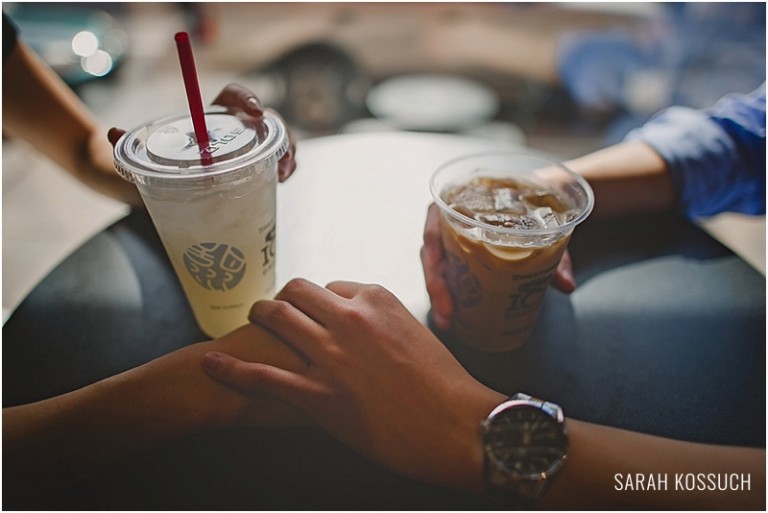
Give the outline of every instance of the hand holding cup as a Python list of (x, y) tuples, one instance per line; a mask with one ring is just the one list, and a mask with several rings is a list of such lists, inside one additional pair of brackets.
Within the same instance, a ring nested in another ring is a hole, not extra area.
[[(276, 116), (280, 117), (278, 113), (270, 109), (264, 109), (259, 99), (253, 92), (241, 85), (233, 83), (224, 87), (211, 104), (228, 108), (232, 112), (247, 118), (255, 124), (259, 124), (263, 118), (265, 110), (269, 111)], [(296, 150), (296, 142), (295, 137), (289, 129), (288, 134), (290, 144), (288, 150), (278, 162), (278, 178), (280, 182), (284, 182), (292, 175), (296, 168), (295, 154)], [(113, 148), (126, 130), (112, 127), (106, 135)]]

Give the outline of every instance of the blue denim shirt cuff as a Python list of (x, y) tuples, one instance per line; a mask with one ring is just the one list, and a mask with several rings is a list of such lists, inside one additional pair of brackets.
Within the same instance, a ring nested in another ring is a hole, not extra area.
[(719, 124), (715, 123), (705, 112), (683, 107), (672, 107), (659, 113), (643, 126), (629, 133), (625, 139), (644, 141), (656, 150), (668, 165), (668, 170), (677, 192), (680, 209), (688, 218), (707, 217), (726, 210), (749, 210), (748, 206), (740, 206), (745, 187), (750, 187), (750, 183), (742, 183), (734, 173), (734, 163), (739, 157), (734, 143)]

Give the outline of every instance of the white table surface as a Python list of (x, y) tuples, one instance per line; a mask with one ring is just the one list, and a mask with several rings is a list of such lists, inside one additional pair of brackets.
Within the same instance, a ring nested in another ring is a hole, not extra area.
[[(426, 209), (431, 200), (428, 188), (429, 176), (440, 163), (465, 153), (509, 147), (512, 143), (462, 136), (405, 132), (339, 135), (299, 141), (297, 158), (300, 167), (291, 179), (278, 187), (279, 235), (278, 286), (284, 285), (291, 277), (302, 276), (323, 284), (336, 279), (353, 279), (369, 282), (376, 281), (395, 291), (412, 312), (423, 319), (428, 304), (418, 255)], [(3, 144), (3, 258), (2, 289), (3, 323), (33, 288), (66, 257), (92, 237), (128, 213), (128, 208), (87, 188), (22, 143)], [(765, 275), (765, 216), (751, 217), (723, 214), (702, 224), (704, 228)], [(389, 201), (380, 201), (378, 191), (391, 191)], [(382, 210), (392, 217), (389, 222), (384, 222)], [(389, 273), (394, 266), (401, 272)]]
[(443, 134), (377, 133), (341, 135), (302, 141), (297, 153), (298, 170), (289, 180), (278, 187), (278, 212), (277, 281), (278, 291), (290, 278), (301, 277), (323, 285), (335, 280), (348, 280), (380, 284), (392, 291), (419, 320), (425, 321), (429, 306), (419, 255), (426, 212), (431, 200), (428, 181), (435, 169), (444, 162), (465, 154), (494, 149), (514, 148), (507, 143)]

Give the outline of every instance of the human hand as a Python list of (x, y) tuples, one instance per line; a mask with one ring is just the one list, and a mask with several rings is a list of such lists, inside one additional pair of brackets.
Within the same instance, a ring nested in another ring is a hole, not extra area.
[[(254, 93), (240, 84), (228, 84), (217, 96), (211, 104), (226, 107), (252, 120), (255, 124), (259, 124), (265, 110)], [(295, 135), (288, 129), (289, 145), (286, 153), (278, 163), (278, 178), (281, 183), (287, 180), (297, 168), (295, 159), (296, 145)], [(125, 131), (118, 128), (111, 128), (107, 134), (108, 141), (114, 146)], [(282, 119), (276, 111), (270, 109), (268, 110)]]
[(135, 207), (143, 208), (144, 204), (135, 185), (123, 179), (115, 170), (113, 156), (113, 146), (119, 137), (113, 141), (111, 139), (105, 140), (103, 130), (99, 128), (92, 131), (86, 143), (86, 149), (82, 164), (76, 172), (81, 174), (78, 178), (94, 189), (112, 198)]
[(134, 419), (153, 419), (155, 436), (167, 431), (174, 433), (225, 428), (235, 426), (270, 427), (307, 424), (311, 421), (305, 415), (288, 405), (270, 396), (254, 394), (245, 395), (210, 378), (199, 365), (203, 355), (211, 351), (224, 351), (248, 362), (260, 362), (299, 372), (307, 366), (301, 356), (270, 333), (255, 324), (247, 324), (213, 340), (190, 345), (107, 380), (124, 384), (111, 387), (119, 396), (133, 398), (131, 413)]
[[(442, 330), (450, 328), (453, 309), (453, 300), (445, 278), (445, 269), (444, 250), (441, 232), (441, 222), (438, 204), (432, 203), (428, 209), (423, 236), (423, 245), (420, 253), (427, 291), (430, 298), (432, 310), (432, 318), (436, 327)], [(566, 249), (558, 265), (551, 284), (561, 292), (568, 293), (574, 292), (576, 286), (573, 276), (571, 257)]]
[[(227, 107), (248, 117), (251, 117), (255, 122), (259, 122), (263, 116), (264, 109), (255, 94), (248, 89), (238, 84), (233, 83), (226, 86), (213, 101), (212, 104)], [(289, 178), (296, 169), (295, 155), (296, 149), (296, 142), (295, 137), (292, 132), (288, 128), (289, 147), (286, 153), (280, 160), (278, 164), (278, 178), (281, 183)], [(270, 112), (282, 120), (286, 127), (288, 126), (280, 115), (274, 109), (266, 109)]]
[(257, 397), (267, 394), (306, 413), (319, 425), (354, 449), (391, 470), (412, 478), (471, 491), (482, 491), (482, 454), (478, 425), (505, 396), (489, 389), (471, 377), (438, 339), (411, 315), (390, 292), (379, 286), (345, 282), (331, 283), (325, 288), (303, 280), (292, 280), (274, 299), (257, 302), (251, 310), (251, 321), (275, 334), (307, 357), (307, 366), (297, 370), (287, 369), (267, 363), (249, 363), (220, 352), (208, 353), (203, 361), (203, 367), (211, 376), (239, 390)]
[(307, 425), (310, 421), (307, 416), (277, 399), (266, 395), (251, 394), (245, 395), (210, 378), (200, 366), (200, 361), (209, 351), (224, 351), (248, 362), (260, 362), (298, 372), (306, 369), (306, 362), (301, 356), (270, 333), (255, 324), (247, 324), (217, 339), (190, 345), (104, 381), (112, 384), (101, 389), (116, 391), (116, 395), (131, 398), (131, 417), (139, 422), (143, 419), (150, 419), (154, 425), (154, 436), (161, 436), (163, 432), (181, 433), (238, 426), (269, 427), (292, 425)]
[[(251, 394), (245, 395), (210, 378), (200, 371), (199, 365), (193, 365), (195, 379), (190, 382), (190, 386), (200, 386), (195, 398), (199, 403), (204, 397), (210, 406), (211, 418), (216, 425), (223, 426), (240, 425), (254, 427), (268, 427), (305, 425), (311, 422), (306, 415), (287, 404), (267, 395)], [(247, 324), (212, 341), (198, 345), (194, 351), (193, 360), (198, 363), (202, 354), (211, 351), (225, 352), (247, 362), (258, 362), (297, 372), (306, 370), (306, 362), (301, 355), (259, 326), (252, 324)]]

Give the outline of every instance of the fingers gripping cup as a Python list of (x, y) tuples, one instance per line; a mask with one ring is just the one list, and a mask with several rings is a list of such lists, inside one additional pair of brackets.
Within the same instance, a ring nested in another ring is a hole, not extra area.
[(585, 180), (561, 164), (530, 153), (498, 152), (466, 156), (447, 163), (437, 170), (431, 180), (431, 192), (441, 211), (442, 237), (445, 249), (445, 278), (454, 300), (453, 333), (463, 343), (482, 351), (499, 352), (517, 348), (525, 342), (533, 330), (548, 286), (575, 227), (590, 214), (593, 204), (593, 194)]
[(150, 122), (125, 134), (115, 146), (114, 155), (116, 168), (123, 178), (136, 184), (201, 328), (208, 336), (217, 337), (247, 322), (247, 314), (253, 302), (273, 295), (275, 291), (276, 195), (278, 161), (287, 150), (289, 142), (285, 126), (278, 117), (266, 111), (262, 123), (256, 124), (218, 107), (204, 112), (209, 140), (202, 148), (197, 143), (189, 115), (178, 115)]

